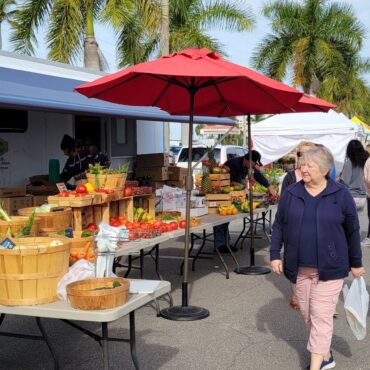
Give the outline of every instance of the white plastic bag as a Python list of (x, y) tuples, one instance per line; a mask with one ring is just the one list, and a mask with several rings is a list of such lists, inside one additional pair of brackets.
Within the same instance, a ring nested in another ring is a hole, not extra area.
[(363, 340), (366, 336), (366, 321), (369, 303), (369, 295), (366, 289), (366, 285), (362, 276), (353, 280), (350, 288), (346, 285), (343, 287), (344, 305), (347, 321), (353, 333), (357, 340)]
[(62, 300), (67, 300), (66, 286), (71, 283), (80, 280), (89, 279), (95, 277), (95, 266), (91, 263), (84, 259), (81, 259), (71, 266), (68, 271), (59, 282), (57, 288), (57, 293), (58, 297)]

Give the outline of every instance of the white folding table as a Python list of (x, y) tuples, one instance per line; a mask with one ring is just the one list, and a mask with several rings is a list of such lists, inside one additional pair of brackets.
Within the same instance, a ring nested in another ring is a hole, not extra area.
[[(127, 303), (114, 309), (89, 311), (75, 309), (70, 306), (69, 302), (65, 301), (57, 301), (52, 303), (32, 306), (6, 306), (0, 305), (0, 326), (6, 315), (14, 315), (34, 317), (40, 330), (42, 335), (38, 336), (5, 332), (0, 332), (0, 336), (4, 336), (45, 341), (54, 360), (54, 370), (59, 369), (58, 361), (52, 344), (41, 322), (41, 318), (59, 319), (97, 340), (103, 349), (104, 369), (109, 370), (109, 341), (121, 341), (130, 343), (131, 356), (136, 369), (140, 369), (136, 353), (135, 324), (135, 311), (159, 297), (169, 293), (171, 289), (170, 283), (166, 281), (158, 281), (159, 284), (153, 293), (146, 293), (130, 294)], [(108, 323), (116, 320), (129, 314), (130, 330), (130, 339), (112, 338), (108, 336)], [(96, 322), (102, 323), (102, 335), (97, 335), (69, 320)]]

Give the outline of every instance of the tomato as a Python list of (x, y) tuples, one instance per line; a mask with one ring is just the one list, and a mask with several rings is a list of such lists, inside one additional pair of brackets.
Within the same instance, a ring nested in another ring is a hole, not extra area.
[(100, 228), (94, 223), (89, 223), (86, 228), (86, 230), (91, 231), (96, 231)]
[(78, 185), (76, 188), (76, 193), (79, 194), (86, 194), (87, 192), (86, 186), (84, 185)]
[(133, 226), (131, 222), (130, 221), (126, 221), (125, 226), (128, 230), (133, 230)]
[(128, 187), (125, 187), (124, 192), (124, 197), (127, 197), (132, 196), (132, 188)]
[(76, 191), (69, 191), (69, 193), (68, 191), (69, 195), (76, 195)]
[(110, 224), (110, 226), (116, 227), (120, 227), (121, 225), (121, 223), (117, 220), (113, 220)]
[(181, 220), (179, 224), (179, 227), (183, 229), (186, 227), (186, 221), (185, 220)]
[(129, 240), (134, 240), (138, 237), (136, 237), (136, 233), (131, 231), (129, 233)]
[(87, 193), (77, 193), (73, 196), (78, 197), (83, 197), (87, 195)]
[(160, 227), (162, 223), (160, 220), (156, 220), (158, 221), (155, 221), (153, 225), (155, 229), (156, 228), (160, 228)]
[(141, 229), (141, 225), (140, 222), (133, 222), (132, 226), (134, 230), (135, 229)]
[(170, 230), (177, 230), (178, 228), (178, 223), (175, 221), (173, 221), (169, 223)]
[(122, 225), (126, 222), (125, 216), (118, 216), (117, 219)]
[(70, 194), (67, 192), (62, 192), (58, 194), (58, 197), (69, 197)]

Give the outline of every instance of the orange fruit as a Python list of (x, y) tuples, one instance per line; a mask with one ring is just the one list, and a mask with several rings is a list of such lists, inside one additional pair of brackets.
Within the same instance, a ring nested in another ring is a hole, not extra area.
[(224, 216), (228, 214), (227, 211), (228, 210), (223, 209), (219, 211), (220, 215), (223, 215)]
[(70, 256), (76, 258), (78, 256), (78, 252), (76, 251), (71, 251), (70, 254)]
[(235, 208), (233, 209), (232, 210), (232, 214), (234, 215), (238, 214), (238, 210)]

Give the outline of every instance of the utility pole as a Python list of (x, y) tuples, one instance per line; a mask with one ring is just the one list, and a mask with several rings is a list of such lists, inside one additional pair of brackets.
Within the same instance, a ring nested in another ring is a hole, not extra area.
[[(162, 13), (161, 26), (160, 49), (161, 55), (169, 55), (169, 0), (162, 0)], [(164, 132), (165, 150), (168, 154), (170, 147), (170, 122), (164, 122)]]

